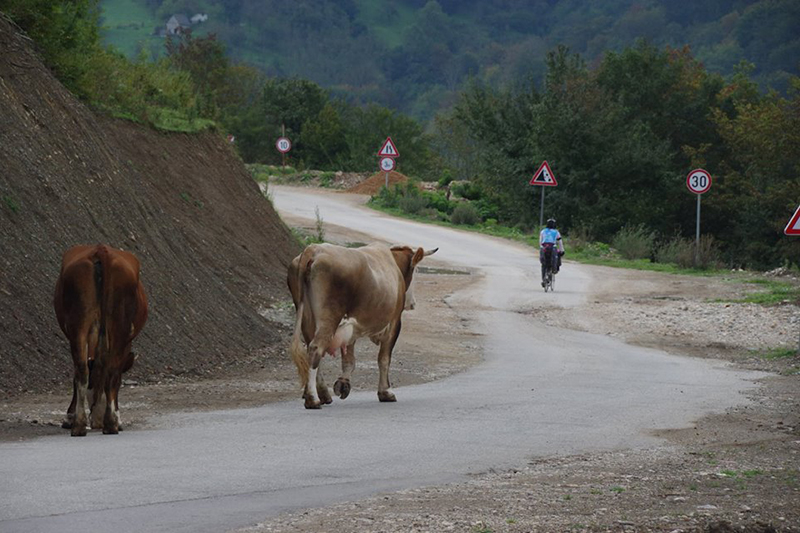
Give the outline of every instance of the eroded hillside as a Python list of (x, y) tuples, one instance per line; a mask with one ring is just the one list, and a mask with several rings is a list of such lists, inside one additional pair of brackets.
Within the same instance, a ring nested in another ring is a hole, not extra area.
[(129, 377), (144, 378), (165, 374), (212, 374), (218, 369), (262, 357), (277, 357), (285, 331), (257, 312), (289, 297), (285, 287), (286, 266), (300, 248), (262, 194), (231, 147), (215, 131), (196, 135), (159, 133), (142, 126), (97, 115), (68, 93), (42, 64), (31, 41), (0, 16), (0, 394), (13, 395), (23, 391), (65, 387), (72, 375), (68, 346), (57, 325), (52, 306), (52, 295), (63, 251), (71, 245), (102, 242), (134, 252), (142, 262), (142, 276), (150, 301), (150, 319), (133, 347), (141, 355)]

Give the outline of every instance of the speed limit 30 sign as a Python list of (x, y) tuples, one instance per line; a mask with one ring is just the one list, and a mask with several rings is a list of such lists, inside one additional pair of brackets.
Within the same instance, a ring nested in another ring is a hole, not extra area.
[(702, 169), (695, 169), (688, 174), (686, 182), (688, 190), (696, 194), (702, 194), (706, 192), (710, 189), (712, 180), (710, 174), (706, 171)]

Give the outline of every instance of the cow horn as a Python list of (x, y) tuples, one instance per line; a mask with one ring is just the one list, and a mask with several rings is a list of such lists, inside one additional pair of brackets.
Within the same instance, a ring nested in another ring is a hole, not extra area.
[(426, 251), (424, 252), (424, 256), (429, 256), (433, 254), (438, 251), (439, 248), (438, 247), (432, 250)]

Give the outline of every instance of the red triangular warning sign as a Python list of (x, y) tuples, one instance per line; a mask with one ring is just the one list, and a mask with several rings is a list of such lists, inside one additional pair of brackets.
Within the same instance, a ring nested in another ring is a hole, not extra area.
[(795, 212), (793, 216), (787, 225), (784, 231), (785, 234), (795, 236), (800, 235), (800, 205)]
[(531, 185), (553, 186), (557, 186), (557, 181), (549, 166), (547, 161), (544, 161), (534, 175), (530, 182)]
[(391, 138), (392, 137), (387, 137), (387, 138), (379, 152), (378, 155), (386, 157), (399, 157), (399, 153)]

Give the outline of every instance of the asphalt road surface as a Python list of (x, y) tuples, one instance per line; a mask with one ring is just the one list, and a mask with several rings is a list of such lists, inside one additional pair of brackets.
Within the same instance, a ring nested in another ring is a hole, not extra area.
[(561, 306), (582, 305), (593, 281), (591, 268), (569, 263), (559, 275), (555, 293), (544, 293), (538, 283), (536, 254), (526, 247), (475, 234), (388, 218), (336, 195), (279, 187), (272, 192), (276, 207), (283, 213), (314, 219), (317, 206), (323, 221), (375, 235), (381, 239), (439, 249), (436, 259), (458, 266), (480, 269), (486, 276), (467, 294), (459, 294), (457, 304), (474, 307), (485, 346), (485, 362), (462, 374), (428, 384), (396, 388), (397, 404), (378, 403), (375, 390), (359, 391), (318, 411), (306, 411), (300, 399), (251, 409), (173, 415), (157, 420), (156, 428), (105, 436), (94, 430), (86, 438), (51, 437), (0, 446), (0, 532), (61, 532), (90, 530), (101, 524), (118, 532), (139, 531), (216, 532), (252, 524), (271, 514), (359, 498), (379, 492), (459, 480), (472, 473), (524, 465), (529, 458), (656, 445), (660, 442), (649, 434), (655, 428), (684, 427), (700, 416), (746, 402), (743, 392), (753, 386), (754, 374), (733, 371), (714, 361), (672, 356), (656, 350), (629, 346), (610, 337), (550, 328), (517, 311), (547, 299)]

